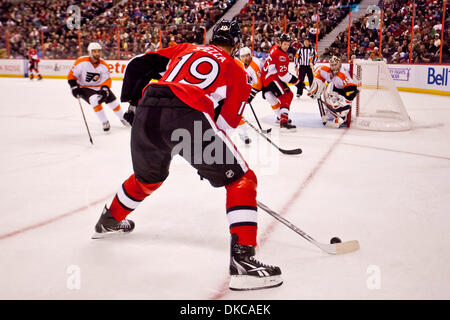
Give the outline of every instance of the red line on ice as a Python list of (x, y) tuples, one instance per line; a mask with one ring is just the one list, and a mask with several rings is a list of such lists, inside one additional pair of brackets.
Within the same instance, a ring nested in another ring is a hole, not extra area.
[(90, 207), (98, 204), (109, 199), (110, 197), (111, 199), (113, 195), (108, 195), (110, 196), (95, 201), (87, 205), (73, 210), (57, 216), (41, 222), (22, 228), (5, 234), (0, 234), (0, 240), (10, 238), (19, 234), (45, 226), (55, 222), (79, 212), (86, 210)]
[[(349, 130), (344, 130), (338, 138), (334, 142), (329, 149), (319, 161), (302, 183), (286, 203), (282, 209), (278, 213), (282, 216), (286, 214), (291, 206), (297, 201), (303, 192), (331, 154), (337, 145), (339, 144), (343, 137)], [(266, 229), (263, 234), (259, 236), (259, 246), (261, 247), (269, 238), (271, 234), (274, 230), (280, 223), (274, 220)], [(217, 293), (210, 298), (212, 300), (217, 300), (223, 298), (230, 292), (228, 286), (229, 283), (227, 278), (222, 284), (219, 289)]]

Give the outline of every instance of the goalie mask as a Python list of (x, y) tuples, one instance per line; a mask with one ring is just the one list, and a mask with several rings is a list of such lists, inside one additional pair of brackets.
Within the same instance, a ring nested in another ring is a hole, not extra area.
[(329, 61), (331, 70), (333, 75), (336, 75), (339, 71), (341, 68), (341, 61), (337, 56), (333, 56)]

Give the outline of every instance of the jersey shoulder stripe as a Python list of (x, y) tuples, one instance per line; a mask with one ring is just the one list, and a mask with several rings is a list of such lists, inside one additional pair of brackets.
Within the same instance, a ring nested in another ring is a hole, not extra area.
[(81, 56), (83, 57), (79, 57), (78, 60), (77, 58), (74, 64), (74, 66), (75, 66), (83, 62), (87, 62), (90, 61), (90, 57), (88, 56)]
[(260, 68), (258, 64), (253, 60), (250, 62), (250, 66), (256, 73), (259, 72), (260, 72)]
[(109, 69), (108, 65), (105, 60), (101, 59), (100, 60), (100, 64), (104, 65), (109, 71)]

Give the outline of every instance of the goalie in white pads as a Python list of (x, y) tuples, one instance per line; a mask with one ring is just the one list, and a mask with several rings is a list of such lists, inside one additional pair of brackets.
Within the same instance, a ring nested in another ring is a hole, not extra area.
[(308, 95), (312, 98), (318, 100), (319, 109), (321, 114), (323, 124), (328, 127), (337, 128), (346, 127), (348, 123), (349, 113), (351, 113), (351, 105), (352, 101), (356, 96), (358, 92), (357, 86), (350, 75), (342, 66), (340, 59), (334, 55), (329, 62), (331, 66), (321, 66), (316, 69), (314, 75), (314, 80)]

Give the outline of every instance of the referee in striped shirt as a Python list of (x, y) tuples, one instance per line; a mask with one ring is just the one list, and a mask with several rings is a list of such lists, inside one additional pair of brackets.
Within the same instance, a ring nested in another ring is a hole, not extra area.
[(317, 61), (317, 54), (316, 50), (312, 47), (309, 39), (305, 39), (303, 44), (305, 44), (301, 48), (297, 50), (294, 60), (295, 64), (295, 68), (297, 72), (299, 81), (297, 85), (297, 92), (296, 97), (300, 97), (302, 94), (305, 86), (304, 81), (306, 75), (307, 75), (310, 87), (314, 79), (313, 74), (313, 69), (312, 71), (313, 66)]

